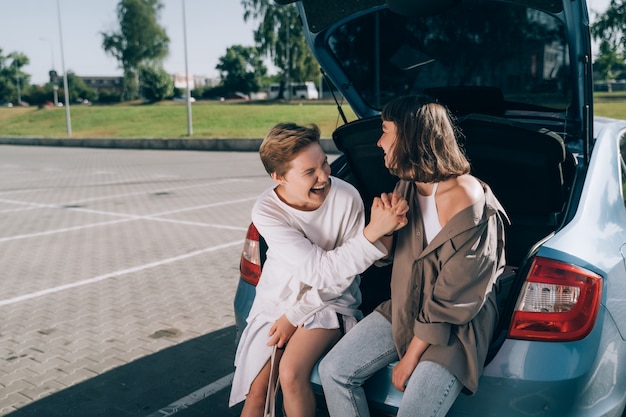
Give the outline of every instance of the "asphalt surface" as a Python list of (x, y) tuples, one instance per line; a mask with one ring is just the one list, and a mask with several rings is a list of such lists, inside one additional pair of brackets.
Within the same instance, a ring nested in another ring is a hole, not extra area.
[(140, 416), (239, 416), (240, 406), (228, 410), (227, 401), (233, 369), (235, 331), (232, 303), (237, 285), (239, 259), (252, 205), (258, 193), (271, 183), (255, 152), (220, 152), (97, 148), (59, 144), (55, 147), (0, 145), (0, 377), (0, 415), (13, 417), (34, 416)]

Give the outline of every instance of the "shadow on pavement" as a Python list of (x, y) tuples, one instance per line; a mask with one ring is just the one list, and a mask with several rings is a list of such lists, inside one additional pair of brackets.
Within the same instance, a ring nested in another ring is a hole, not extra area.
[[(7, 415), (11, 417), (25, 417), (29, 416), (46, 417), (129, 417), (148, 417), (169, 405), (231, 374), (234, 370), (233, 363), (235, 348), (235, 326), (227, 328), (196, 338), (137, 360), (37, 401)], [(230, 393), (230, 383), (228, 385), (208, 397), (173, 414), (177, 417), (206, 416), (238, 416), (241, 410), (241, 405), (228, 409), (228, 397)]]

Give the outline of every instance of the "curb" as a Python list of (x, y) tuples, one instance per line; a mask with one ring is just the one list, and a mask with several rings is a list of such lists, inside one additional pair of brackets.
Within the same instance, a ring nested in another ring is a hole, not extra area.
[[(48, 146), (69, 147), (109, 148), (136, 149), (175, 150), (220, 151), (258, 152), (262, 139), (140, 139), (100, 138), (54, 138), (32, 137), (0, 137), (0, 145)], [(320, 142), (325, 153), (340, 153), (332, 140), (323, 138)]]

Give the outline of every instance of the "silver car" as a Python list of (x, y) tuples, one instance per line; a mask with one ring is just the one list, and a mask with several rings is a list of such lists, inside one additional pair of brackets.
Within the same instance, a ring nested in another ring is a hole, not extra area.
[[(295, 2), (302, 20), (305, 36), (327, 79), (347, 101), (359, 119), (339, 127), (332, 136), (341, 154), (333, 163), (333, 173), (358, 187), (367, 209), (373, 196), (393, 189), (395, 180), (383, 166), (382, 151), (375, 146), (380, 133), (379, 111), (388, 100), (403, 94), (427, 94), (447, 106), (453, 114), (462, 133), (460, 141), (471, 161), (473, 174), (489, 184), (513, 221), (507, 232), (507, 269), (498, 282), (500, 319), (477, 393), (473, 397), (461, 394), (447, 416), (626, 416), (626, 122), (593, 116), (591, 49), (587, 7), (584, 0), (339, 0), (335, 1), (303, 0)], [(239, 328), (244, 327), (265, 252), (263, 240), (251, 225), (242, 256), (240, 282), (234, 305)], [(402, 395), (390, 383), (391, 364), (366, 383), (366, 391), (372, 408), (394, 415)], [(362, 274), (363, 312), (367, 313), (389, 295), (389, 269), (372, 267)], [(322, 396), (315, 370), (311, 379)]]

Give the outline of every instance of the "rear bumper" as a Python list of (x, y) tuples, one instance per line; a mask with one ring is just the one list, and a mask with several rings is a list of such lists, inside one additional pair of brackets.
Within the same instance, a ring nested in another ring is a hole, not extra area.
[[(595, 330), (582, 341), (563, 343), (535, 342), (507, 339), (495, 357), (485, 369), (476, 394), (472, 396), (461, 394), (447, 415), (449, 417), (482, 417), (575, 416), (595, 417), (606, 416), (622, 416), (626, 399), (626, 344), (621, 338), (613, 321), (601, 310)], [(371, 407), (387, 413), (395, 413), (403, 395), (390, 384), (394, 363), (381, 370), (366, 382), (364, 387)], [(317, 366), (310, 377), (317, 393), (322, 393)]]

